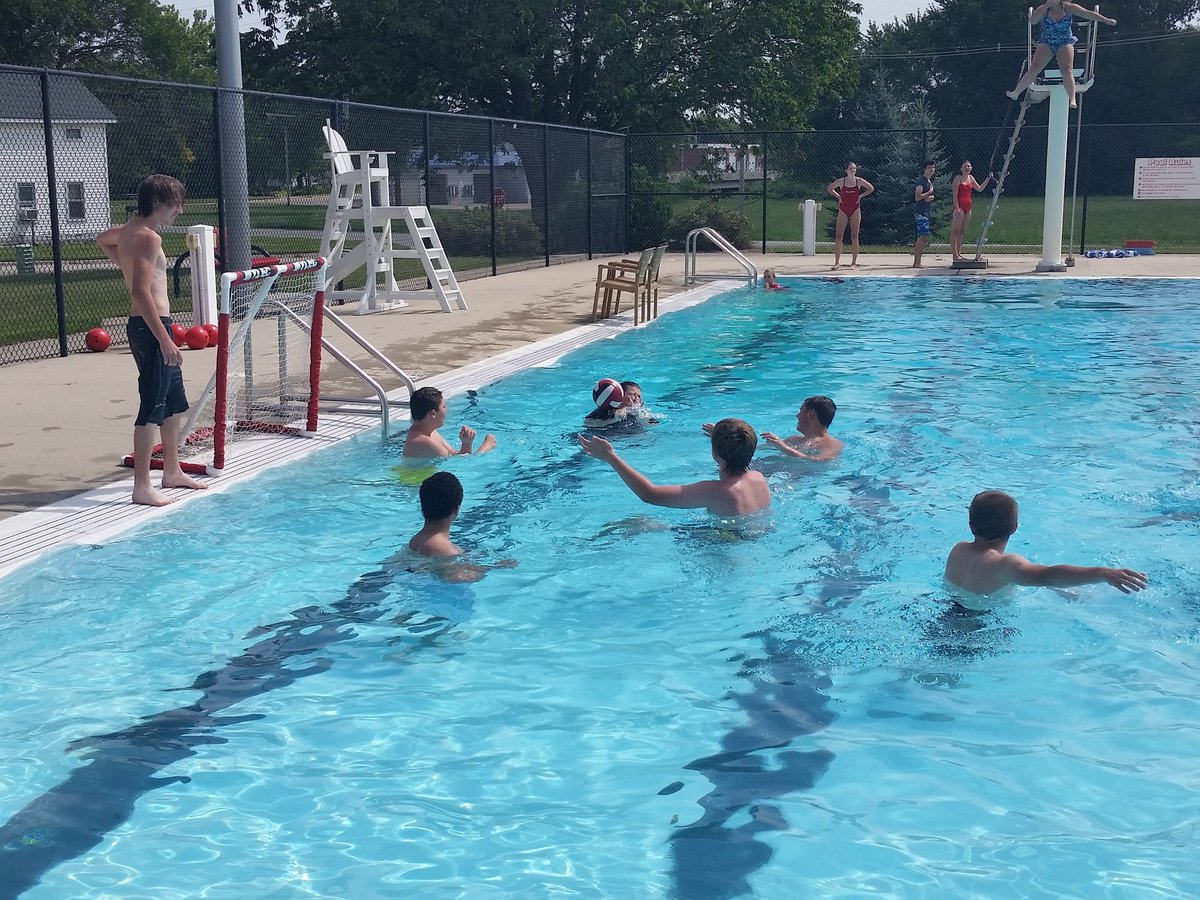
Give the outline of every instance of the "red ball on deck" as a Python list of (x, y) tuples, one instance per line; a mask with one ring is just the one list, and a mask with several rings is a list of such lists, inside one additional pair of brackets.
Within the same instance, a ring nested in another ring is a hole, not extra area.
[(90, 351), (97, 352), (104, 352), (111, 344), (111, 337), (105, 329), (98, 327), (90, 329), (86, 334), (85, 339), (85, 344)]
[(203, 349), (209, 345), (209, 334), (203, 326), (197, 325), (189, 328), (186, 333), (185, 338), (187, 346), (194, 350)]
[(186, 338), (187, 330), (184, 326), (178, 323), (173, 323), (170, 327), (174, 343), (179, 347), (183, 347), (187, 342)]
[(218, 326), (211, 324), (205, 324), (203, 327), (208, 334), (209, 338), (208, 347), (216, 347), (219, 339), (219, 331)]
[(615, 409), (620, 407), (624, 399), (624, 394), (621, 384), (614, 379), (604, 378), (597, 383), (592, 392), (593, 399), (598, 409), (610, 408)]

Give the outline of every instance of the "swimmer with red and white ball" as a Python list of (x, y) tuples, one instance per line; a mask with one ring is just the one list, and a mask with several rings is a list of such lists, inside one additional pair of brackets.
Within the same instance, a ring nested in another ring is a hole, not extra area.
[(592, 394), (596, 407), (584, 420), (585, 428), (606, 428), (621, 423), (657, 424), (659, 420), (644, 404), (640, 385), (633, 381), (618, 382), (614, 379), (604, 378), (599, 381), (593, 389)]

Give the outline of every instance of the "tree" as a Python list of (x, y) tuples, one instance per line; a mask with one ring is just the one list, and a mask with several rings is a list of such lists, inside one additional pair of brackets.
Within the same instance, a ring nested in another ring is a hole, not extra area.
[[(891, 83), (906, 86), (900, 100), (925, 99), (944, 125), (1003, 121), (1008, 100), (1002, 92), (1016, 82), (1024, 61), (1028, 0), (939, 0), (925, 12), (867, 31), (863, 58), (886, 66)], [(1196, 31), (1190, 25), (1200, 11), (1200, 0), (1106, 0), (1102, 10), (1119, 22), (1115, 30), (1101, 25), (1096, 85), (1088, 99), (1088, 119), (1093, 122), (1128, 122), (1133, 112), (1143, 121), (1180, 121), (1181, 98), (1195, 98), (1200, 82), (1197, 67), (1191, 64), (1179, 79), (1177, 62), (1194, 56), (1200, 36), (1122, 45), (1116, 42), (1132, 37)], [(1200, 115), (1194, 101), (1183, 117)], [(1037, 122), (1046, 114), (1036, 107), (1032, 121)], [(985, 39), (980, 23), (988, 25)]]
[(7, 0), (4, 15), (0, 17), (0, 63), (197, 83), (211, 83), (215, 80), (214, 25), (199, 11), (188, 23), (172, 8), (151, 0)]
[[(940, 142), (937, 119), (923, 101), (901, 103), (883, 70), (875, 70), (863, 83), (858, 101), (848, 123), (853, 130), (847, 157), (859, 165), (859, 173), (877, 188), (864, 210), (859, 238), (863, 244), (886, 245), (908, 245), (914, 237), (913, 224), (914, 184), (926, 160), (933, 160), (939, 169), (934, 185), (938, 196), (947, 199), (950, 174), (946, 170), (946, 155)], [(936, 231), (949, 220), (950, 206), (944, 202), (935, 206), (930, 226)], [(836, 226), (834, 217), (829, 217), (827, 231), (832, 237)]]
[(253, 74), (296, 91), (397, 105), (610, 129), (673, 130), (699, 115), (736, 115), (748, 126), (789, 128), (803, 123), (804, 112), (822, 97), (853, 91), (860, 6), (848, 0), (527, 0), (510, 0), (500, 21), (493, 0), (462, 0), (454, 4), (407, 4), (392, 0), (246, 0), (246, 5), (260, 8), (269, 27), (288, 29), (279, 51), (261, 54), (266, 68)]

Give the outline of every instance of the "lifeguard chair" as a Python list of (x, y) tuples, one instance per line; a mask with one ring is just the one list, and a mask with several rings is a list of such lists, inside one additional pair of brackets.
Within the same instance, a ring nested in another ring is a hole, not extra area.
[[(1036, 271), (1064, 272), (1070, 264), (1062, 256), (1063, 221), (1070, 109), (1061, 71), (1048, 65), (1026, 91), (1021, 103), (1008, 146), (993, 192), (992, 200), (978, 239), (975, 258), (954, 260), (953, 267), (971, 269), (986, 268), (987, 262), (982, 253), (1020, 135), (1027, 111), (1032, 104), (1050, 99), (1047, 145), (1042, 258), (1036, 266)], [(1072, 72), (1076, 84), (1076, 94), (1082, 94), (1094, 85), (1098, 26), (1096, 21), (1084, 19), (1081, 26), (1084, 30), (1083, 40), (1077, 41)], [(1034, 10), (1030, 7), (1027, 17), (1027, 47), (1026, 72), (1030, 68), (1037, 43), (1030, 20)]]
[[(389, 151), (350, 151), (341, 134), (327, 121), (323, 129), (331, 167), (331, 189), (320, 253), (329, 261), (328, 282), (337, 286), (325, 294), (327, 299), (356, 302), (359, 315), (403, 307), (411, 300), (436, 300), (444, 312), (468, 309), (427, 207), (390, 205)], [(397, 259), (419, 259), (431, 288), (424, 290), (402, 290), (396, 281), (394, 267)], [(411, 246), (397, 246), (394, 222), (404, 223)], [(362, 287), (342, 287), (360, 269), (366, 270)]]

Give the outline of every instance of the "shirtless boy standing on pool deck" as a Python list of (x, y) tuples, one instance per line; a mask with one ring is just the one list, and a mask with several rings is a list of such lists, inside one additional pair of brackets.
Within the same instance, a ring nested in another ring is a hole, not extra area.
[(184, 474), (178, 461), (183, 415), (188, 409), (181, 372), (182, 355), (172, 336), (166, 277), (166, 262), (159, 230), (173, 222), (183, 208), (184, 187), (176, 178), (160, 174), (147, 177), (138, 188), (138, 214), (125, 224), (109, 228), (97, 237), (96, 244), (121, 271), (132, 302), (127, 328), (130, 349), (138, 369), (139, 407), (134, 429), (135, 472), (132, 502), (140, 505), (163, 506), (175, 501), (152, 487), (150, 475), (153, 449), (160, 431), (163, 450), (162, 488), (204, 489), (208, 486)]
[[(459, 434), (461, 445), (459, 450), (455, 450), (436, 430), (446, 423), (447, 407), (442, 393), (434, 387), (423, 387), (412, 393), (410, 400), (411, 426), (406, 437), (402, 454), (404, 458), (435, 458), (471, 454), (476, 434), (475, 430), (465, 425), (461, 426)], [(487, 434), (477, 452), (484, 453), (494, 449), (496, 442), (494, 435)]]
[(1147, 586), (1147, 575), (1133, 570), (1103, 567), (1083, 567), (1068, 565), (1038, 565), (1018, 555), (1004, 552), (1008, 541), (1017, 528), (1017, 502), (1009, 495), (999, 491), (985, 491), (975, 496), (970, 506), (969, 523), (974, 541), (957, 543), (947, 558), (944, 576), (949, 585), (977, 595), (991, 595), (1012, 584), (1051, 587), (1070, 587), (1094, 583), (1108, 583), (1124, 593), (1138, 592)]
[(770, 503), (770, 489), (764, 477), (760, 472), (748, 471), (757, 443), (757, 436), (749, 424), (740, 419), (728, 418), (716, 423), (711, 432), (711, 454), (718, 467), (719, 479), (683, 485), (656, 485), (618, 456), (609, 442), (601, 437), (579, 436), (579, 443), (587, 455), (608, 463), (618, 474), (629, 488), (644, 502), (668, 508), (703, 508), (718, 516), (746, 515), (766, 508)]

